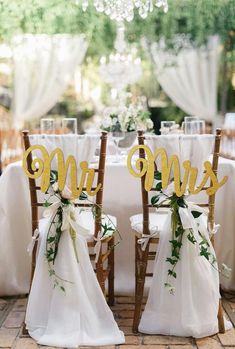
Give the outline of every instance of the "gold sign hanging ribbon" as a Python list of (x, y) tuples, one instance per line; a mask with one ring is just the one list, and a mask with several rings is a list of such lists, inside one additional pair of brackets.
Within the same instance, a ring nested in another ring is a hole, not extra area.
[(150, 239), (153, 238), (155, 238), (159, 236), (159, 232), (161, 231), (157, 230), (149, 234), (143, 234), (140, 236), (142, 237), (137, 240), (137, 242), (140, 246), (141, 245), (142, 252), (143, 251), (145, 251)]

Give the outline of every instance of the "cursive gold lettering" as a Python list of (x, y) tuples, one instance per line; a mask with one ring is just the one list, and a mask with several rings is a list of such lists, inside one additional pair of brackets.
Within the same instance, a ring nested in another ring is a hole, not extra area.
[[(153, 186), (154, 178), (154, 168), (155, 170), (154, 162), (160, 157), (162, 177), (162, 187), (163, 189), (167, 188), (171, 179), (171, 172), (173, 173), (172, 177), (174, 181), (174, 186), (175, 192), (178, 197), (182, 196), (185, 193), (187, 186), (191, 194), (198, 194), (205, 186), (210, 179), (210, 187), (207, 188), (206, 192), (208, 195), (212, 195), (227, 182), (228, 177), (226, 176), (219, 182), (215, 174), (209, 161), (204, 161), (204, 170), (205, 168), (204, 176), (199, 186), (195, 189), (198, 173), (198, 168), (191, 167), (191, 163), (189, 160), (185, 160), (182, 165), (184, 170), (183, 176), (181, 176), (180, 169), (180, 163), (178, 157), (174, 155), (168, 160), (167, 154), (164, 148), (160, 148), (153, 154), (149, 147), (145, 145), (135, 145), (130, 151), (128, 155), (127, 164), (130, 173), (134, 176), (139, 178), (145, 176), (145, 187), (146, 191), (150, 191)], [(133, 168), (133, 157), (136, 151), (139, 151), (144, 149), (145, 158), (138, 158), (135, 164), (135, 168)]]
[[(23, 168), (25, 173), (28, 177), (33, 179), (37, 179), (41, 177), (41, 181), (40, 186), (42, 192), (46, 192), (48, 190), (50, 183), (50, 179), (51, 163), (55, 157), (57, 158), (58, 170), (58, 187), (61, 192), (64, 189), (68, 172), (69, 174), (70, 182), (71, 188), (70, 188), (74, 199), (79, 198), (84, 188), (89, 196), (95, 196), (102, 186), (99, 183), (96, 188), (92, 190), (92, 186), (94, 181), (95, 174), (95, 170), (93, 168), (89, 168), (87, 162), (83, 160), (80, 164), (81, 174), (79, 185), (78, 187), (77, 183), (77, 179), (78, 175), (77, 166), (75, 158), (71, 154), (64, 162), (64, 156), (62, 150), (58, 148), (54, 149), (49, 156), (45, 147), (41, 145), (33, 145), (24, 152), (23, 161)], [(30, 153), (38, 149), (41, 152), (42, 158), (33, 158), (30, 169), (28, 169), (27, 163), (27, 159)]]

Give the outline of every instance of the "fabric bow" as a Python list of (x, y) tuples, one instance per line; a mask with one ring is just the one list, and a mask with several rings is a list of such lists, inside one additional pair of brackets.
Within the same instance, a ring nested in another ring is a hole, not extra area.
[(217, 233), (221, 226), (220, 224), (215, 224), (215, 222), (213, 228), (210, 228), (209, 231), (211, 235), (213, 235)]
[(36, 241), (37, 241), (40, 234), (39, 230), (37, 229), (35, 229), (34, 232), (33, 237), (32, 235), (31, 240), (27, 247), (27, 252), (28, 252), (31, 257), (32, 255), (32, 254)]
[(149, 234), (142, 234), (140, 239), (137, 240), (137, 243), (141, 245), (142, 252), (143, 251), (145, 251), (150, 239), (158, 236), (159, 234), (159, 230), (157, 230)]
[(70, 235), (72, 242), (75, 255), (77, 262), (79, 262), (79, 261), (76, 244), (76, 237), (82, 238), (84, 240), (88, 237), (90, 230), (78, 224), (75, 218), (75, 206), (71, 204), (67, 205), (63, 205), (59, 200), (58, 202), (56, 202), (51, 205), (44, 211), (43, 216), (47, 218), (54, 219), (55, 214), (59, 207), (63, 208), (62, 209), (62, 223), (61, 230), (63, 231), (67, 231)]
[(64, 231), (68, 231), (72, 226), (72, 229), (76, 231), (77, 234), (85, 238), (89, 235), (90, 230), (86, 228), (85, 228), (79, 224), (77, 222), (73, 217), (75, 213), (75, 209), (74, 205), (62, 205), (60, 201), (58, 201), (49, 206), (44, 212), (43, 215), (45, 218), (49, 218), (49, 217), (53, 219), (54, 216), (59, 207), (62, 207), (63, 214), (62, 217), (62, 225), (61, 230)]
[(207, 215), (207, 210), (199, 206), (192, 202), (185, 200), (187, 207), (179, 207), (179, 213), (183, 227), (185, 230), (188, 229), (196, 229), (197, 231), (197, 225), (193, 216), (192, 211), (196, 211), (201, 213)]
[(179, 213), (182, 224), (184, 229), (190, 229), (194, 232), (194, 237), (197, 238), (201, 239), (199, 235), (200, 232), (202, 236), (203, 236), (207, 238), (208, 243), (210, 243), (210, 235), (215, 234), (216, 234), (218, 230), (220, 227), (220, 225), (214, 223), (213, 228), (207, 226), (207, 224), (205, 220), (200, 215), (196, 220), (191, 212), (196, 211), (202, 213), (202, 215), (207, 216), (208, 215), (208, 211), (199, 206), (192, 202), (185, 201), (187, 205), (187, 207), (186, 208), (180, 207), (179, 209)]
[(94, 251), (96, 255), (95, 259), (95, 263), (97, 263), (99, 258), (100, 250), (101, 250), (102, 240), (103, 240), (107, 237), (105, 236), (103, 236), (102, 231), (100, 231), (97, 236), (96, 238), (94, 235), (94, 241), (96, 241), (96, 243), (94, 247)]

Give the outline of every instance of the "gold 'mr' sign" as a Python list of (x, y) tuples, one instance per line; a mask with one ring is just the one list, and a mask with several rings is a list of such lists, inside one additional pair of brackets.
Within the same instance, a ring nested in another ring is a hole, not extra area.
[[(37, 179), (41, 177), (41, 181), (40, 186), (42, 192), (46, 192), (48, 190), (50, 183), (50, 179), (51, 163), (53, 159), (57, 156), (58, 166), (58, 188), (61, 192), (64, 189), (66, 181), (67, 174), (70, 168), (70, 182), (72, 195), (74, 199), (79, 198), (84, 189), (88, 195), (93, 196), (97, 194), (101, 187), (101, 183), (92, 191), (92, 186), (94, 181), (95, 173), (95, 169), (88, 167), (88, 163), (86, 161), (82, 161), (79, 165), (80, 165), (81, 173), (80, 182), (78, 185), (77, 174), (77, 165), (74, 156), (69, 155), (65, 162), (63, 153), (61, 149), (56, 148), (49, 154), (45, 147), (41, 145), (33, 145), (27, 149), (24, 153), (23, 160), (23, 167), (25, 172), (28, 177), (33, 179)], [(27, 163), (27, 159), (30, 153), (38, 149), (42, 153), (42, 158), (35, 158), (32, 160), (31, 169), (28, 169)]]
[[(206, 190), (207, 195), (212, 195), (227, 182), (228, 177), (226, 176), (219, 182), (209, 161), (204, 161), (204, 176), (199, 186), (195, 188), (198, 174), (198, 169), (191, 166), (190, 160), (185, 160), (183, 163), (184, 173), (181, 179), (180, 174), (180, 165), (178, 157), (174, 155), (168, 160), (167, 154), (165, 148), (160, 148), (153, 154), (149, 147), (145, 145), (135, 145), (130, 151), (128, 155), (127, 165), (131, 174), (136, 177), (141, 177), (145, 176), (145, 187), (146, 191), (150, 191), (153, 186), (154, 179), (155, 161), (159, 156), (161, 160), (162, 186), (163, 189), (167, 188), (171, 178), (170, 177), (171, 171), (173, 172), (174, 186), (175, 192), (178, 197), (183, 196), (187, 188), (191, 194), (198, 194), (205, 186), (209, 179), (210, 181), (210, 186)], [(144, 150), (146, 158), (139, 158), (136, 160), (135, 169), (132, 165), (132, 158), (135, 152), (141, 149)]]

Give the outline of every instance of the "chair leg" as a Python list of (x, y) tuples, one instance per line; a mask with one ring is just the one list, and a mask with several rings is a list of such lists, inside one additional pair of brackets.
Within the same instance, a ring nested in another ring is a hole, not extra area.
[(133, 324), (133, 331), (134, 333), (138, 332), (138, 328), (140, 320), (141, 315), (143, 295), (144, 291), (145, 277), (146, 273), (148, 256), (148, 252), (149, 246), (147, 246), (146, 250), (142, 251), (141, 247), (137, 242), (137, 238), (136, 241), (136, 267), (137, 271), (136, 278), (136, 285), (135, 302), (135, 306)]
[(24, 336), (28, 335), (28, 331), (26, 327), (26, 323), (24, 322), (23, 324), (22, 333)]
[(115, 264), (114, 257), (114, 247), (113, 249), (114, 243), (114, 237), (108, 244), (108, 248), (112, 249), (111, 250), (111, 252), (108, 258), (108, 268), (110, 268), (109, 274), (108, 277), (108, 302), (109, 306), (113, 306), (115, 301), (114, 294), (114, 262)]
[(96, 265), (96, 273), (99, 284), (104, 295), (105, 295), (105, 279), (104, 275), (103, 264), (101, 260), (101, 259), (100, 257)]
[(137, 261), (138, 257), (138, 250), (137, 237), (135, 237), (135, 296), (137, 293), (137, 287), (138, 271), (138, 265)]
[[(30, 287), (28, 296), (28, 298), (31, 290), (31, 289), (34, 275), (36, 266), (36, 254), (38, 242), (36, 241), (35, 245), (34, 246), (32, 257), (31, 266), (31, 272), (30, 283)], [(24, 335), (28, 335), (28, 331), (26, 327), (26, 324), (25, 319), (26, 315), (25, 313), (23, 326), (22, 330), (22, 334)], [(28, 304), (28, 300), (27, 298), (27, 302)]]
[(224, 318), (223, 309), (221, 299), (219, 301), (218, 317), (218, 323), (219, 333), (225, 333), (225, 329)]

